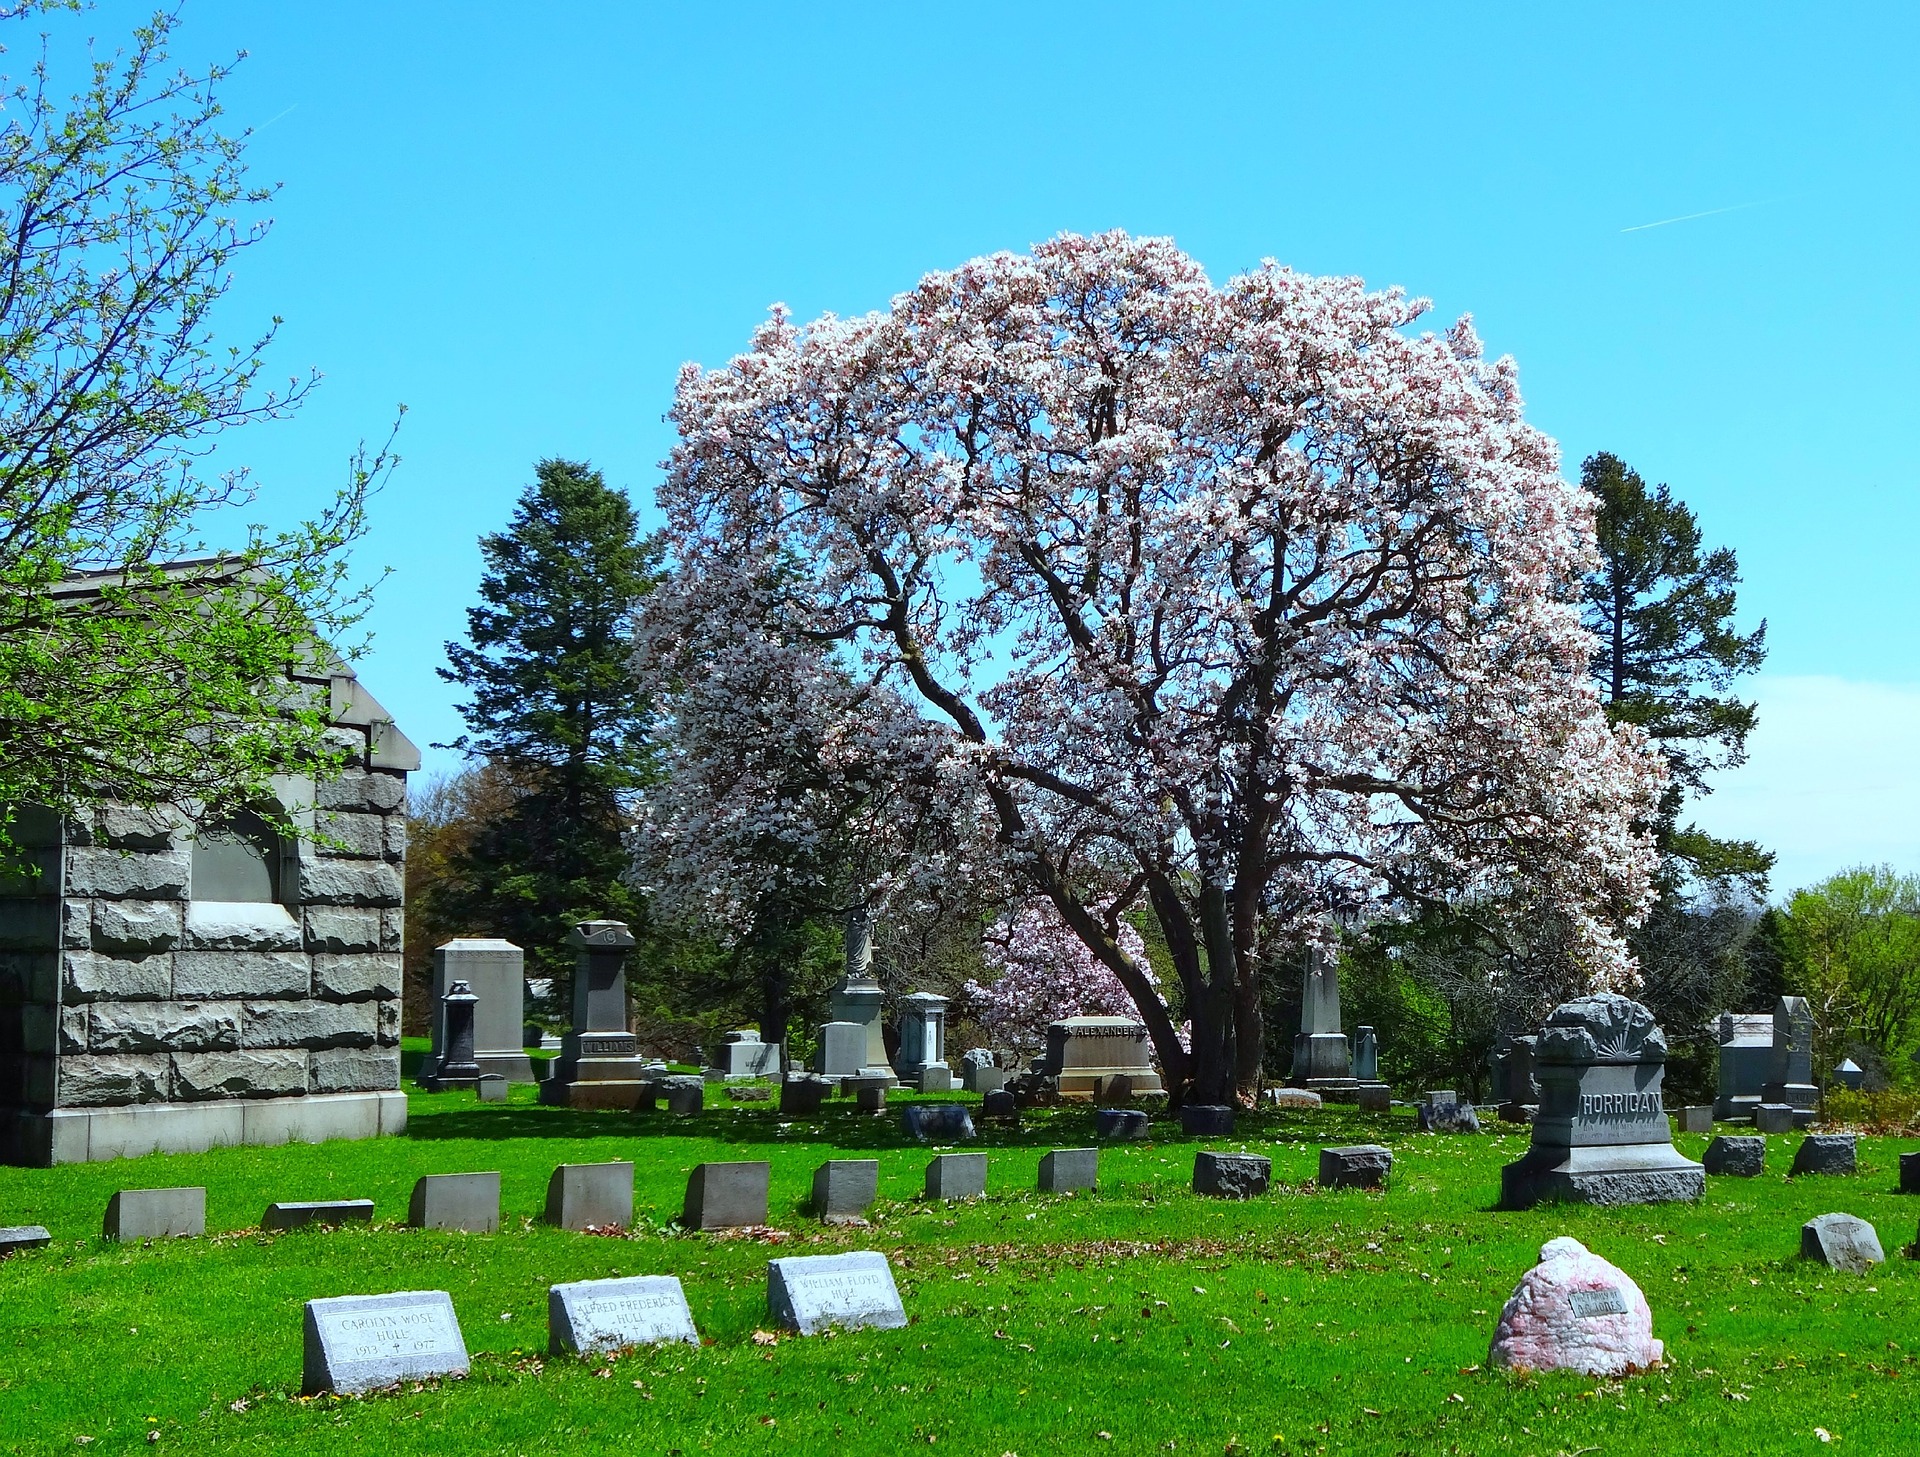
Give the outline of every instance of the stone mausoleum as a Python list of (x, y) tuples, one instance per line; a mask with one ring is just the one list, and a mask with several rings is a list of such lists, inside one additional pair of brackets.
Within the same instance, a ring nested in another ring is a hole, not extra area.
[(277, 807), (303, 834), (284, 838), (257, 811), (203, 828), (113, 806), (81, 824), (22, 810), (15, 837), (32, 848), (39, 874), (0, 881), (0, 1160), (38, 1166), (232, 1145), (365, 1137), (401, 1131), (407, 1117), (399, 1064), (406, 776), (420, 764), (418, 752), (344, 662), (295, 672), (295, 685), (328, 696), (336, 735), (350, 759), (338, 777), (276, 779)]

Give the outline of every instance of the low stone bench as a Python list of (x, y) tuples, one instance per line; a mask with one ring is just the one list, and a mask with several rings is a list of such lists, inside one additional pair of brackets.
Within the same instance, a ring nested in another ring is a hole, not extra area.
[(1390, 1177), (1393, 1161), (1392, 1153), (1388, 1148), (1378, 1145), (1355, 1145), (1351, 1146), (1325, 1147), (1320, 1150), (1317, 1181), (1322, 1188), (1382, 1188)]
[(1267, 1192), (1271, 1179), (1271, 1162), (1267, 1157), (1249, 1154), (1202, 1151), (1195, 1155), (1193, 1187), (1196, 1194), (1245, 1200)]

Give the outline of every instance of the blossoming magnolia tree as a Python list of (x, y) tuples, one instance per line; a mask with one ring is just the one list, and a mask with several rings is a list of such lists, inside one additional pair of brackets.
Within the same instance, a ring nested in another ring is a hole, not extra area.
[[(1587, 504), (1557, 473), (1556, 446), (1525, 423), (1512, 362), (1487, 363), (1466, 320), (1441, 336), (1409, 333), (1426, 303), (1269, 264), (1217, 287), (1169, 241), (1112, 234), (1060, 239), (929, 275), (883, 313), (796, 326), (778, 309), (725, 369), (683, 371), (672, 416), (680, 435), (661, 492), (680, 571), (705, 580), (770, 583), (793, 630), (900, 688), (971, 769), (1008, 865), (1127, 987), (1181, 1096), (1248, 1096), (1261, 1074), (1260, 983), (1273, 942), (1330, 936), (1333, 917), (1457, 897), (1550, 909), (1565, 921), (1587, 980), (1617, 987), (1633, 974), (1614, 928), (1644, 912), (1652, 855), (1642, 829), (1662, 772), (1636, 732), (1607, 726), (1585, 668), (1592, 648), (1573, 591), (1594, 550)], [(1192, 1027), (1191, 1053), (1182, 1050), (1167, 1005), (1117, 933), (1117, 916), (1143, 900), (1160, 922)]]
[[(1113, 970), (1064, 924), (1050, 901), (1026, 901), (988, 930), (984, 948), (986, 965), (997, 974), (987, 983), (967, 981), (962, 998), (995, 1043), (1029, 1052), (1043, 1045), (1048, 1027), (1057, 1020), (1078, 1015), (1105, 1016), (1136, 1015), (1135, 1001)], [(1115, 926), (1116, 943), (1125, 957), (1158, 989), (1157, 980), (1138, 931), (1123, 919)]]

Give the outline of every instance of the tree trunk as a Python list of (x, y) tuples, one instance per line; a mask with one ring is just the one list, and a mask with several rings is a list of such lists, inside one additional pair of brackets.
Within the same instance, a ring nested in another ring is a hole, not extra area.
[(1263, 1075), (1265, 1052), (1261, 988), (1254, 958), (1250, 957), (1235, 979), (1235, 1081), (1240, 1101), (1245, 1106), (1253, 1106), (1257, 1101)]

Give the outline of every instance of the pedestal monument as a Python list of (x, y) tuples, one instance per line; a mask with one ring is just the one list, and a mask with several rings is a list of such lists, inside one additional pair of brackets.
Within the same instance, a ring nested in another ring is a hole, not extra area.
[(634, 1109), (650, 1078), (629, 1028), (624, 960), (636, 942), (624, 922), (591, 921), (577, 924), (569, 934), (569, 944), (576, 949), (572, 1027), (564, 1038), (553, 1077), (540, 1085), (541, 1103), (603, 1109)]
[(1793, 1107), (1795, 1126), (1804, 1127), (1811, 1123), (1819, 1106), (1819, 1088), (1813, 1082), (1812, 1067), (1813, 1018), (1806, 998), (1792, 996), (1779, 998), (1772, 1020), (1772, 1047), (1768, 1077), (1763, 1089), (1761, 1101), (1770, 1104), (1785, 1104)]
[(448, 1044), (440, 1008), (452, 984), (464, 981), (476, 999), (473, 1055), (482, 1073), (498, 1074), (516, 1082), (534, 1082), (531, 1060), (523, 1046), (526, 987), (523, 949), (504, 939), (460, 936), (441, 945), (434, 950), (432, 982), (434, 1013), (430, 1054), (423, 1069), (423, 1078), (439, 1075)]
[(1564, 1003), (1553, 1012), (1534, 1045), (1534, 1072), (1541, 1093), (1529, 1153), (1502, 1169), (1502, 1207), (1513, 1209), (1553, 1200), (1612, 1205), (1701, 1198), (1705, 1188), (1704, 1170), (1675, 1152), (1661, 1090), (1668, 1047), (1648, 1008), (1621, 995), (1604, 993)]
[(845, 969), (842, 981), (829, 995), (829, 1022), (821, 1027), (815, 1071), (837, 1082), (849, 1078), (883, 1081), (888, 1088), (897, 1084), (886, 1053), (882, 1024), (884, 993), (872, 973), (872, 925), (869, 912), (862, 907), (848, 914), (845, 929)]
[(1309, 949), (1304, 971), (1301, 1030), (1295, 1039), (1293, 1065), (1289, 1083), (1307, 1088), (1336, 1101), (1354, 1101), (1357, 1097), (1358, 1082), (1354, 1075), (1350, 1043), (1342, 1031), (1337, 959), (1330, 953), (1316, 946)]

